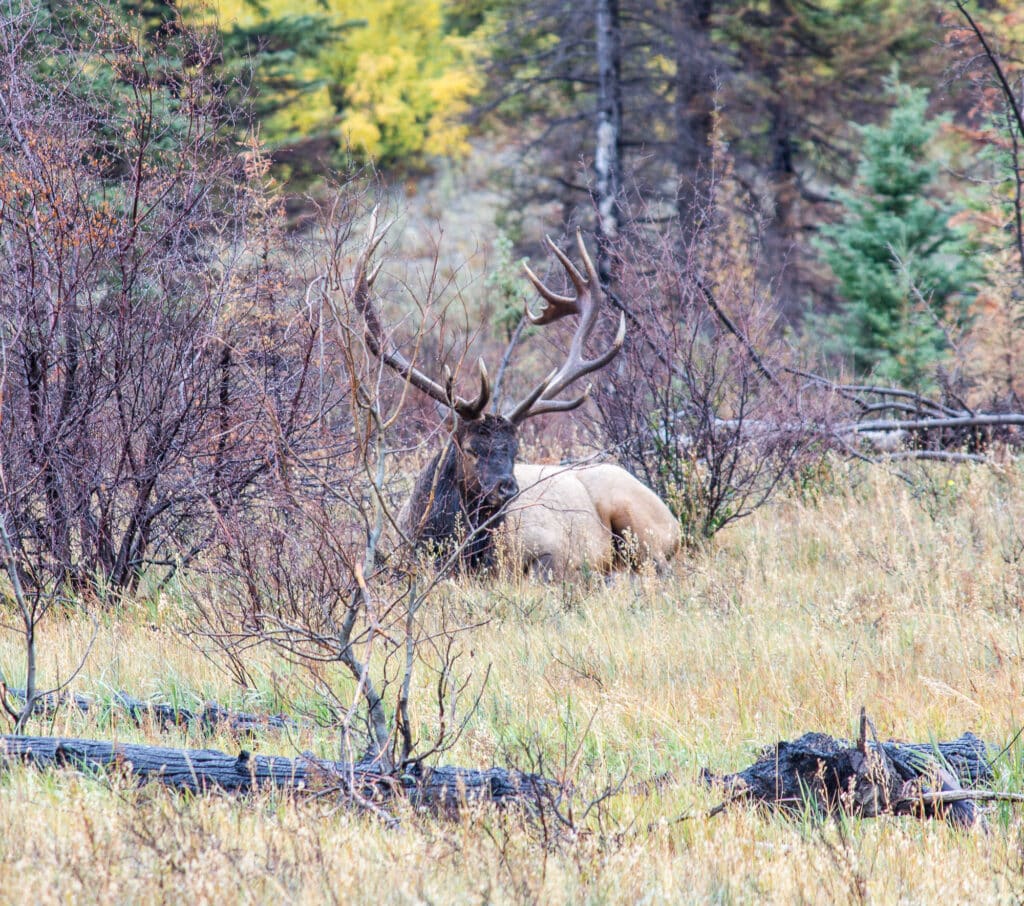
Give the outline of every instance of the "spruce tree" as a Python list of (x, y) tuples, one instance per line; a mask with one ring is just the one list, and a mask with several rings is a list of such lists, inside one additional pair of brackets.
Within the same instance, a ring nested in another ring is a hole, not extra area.
[(938, 166), (930, 153), (943, 120), (928, 117), (926, 91), (899, 84), (893, 79), (888, 86), (897, 103), (884, 125), (857, 126), (864, 143), (853, 190), (839, 195), (845, 210), (842, 220), (821, 229), (824, 240), (817, 243), (835, 276), (843, 303), (838, 316), (830, 321), (834, 349), (850, 359), (858, 373), (872, 372), (883, 379), (914, 387), (927, 386), (948, 350), (947, 331), (962, 326), (974, 291), (972, 283), (980, 273), (972, 260), (969, 239), (951, 223), (958, 206), (942, 197), (936, 182)]

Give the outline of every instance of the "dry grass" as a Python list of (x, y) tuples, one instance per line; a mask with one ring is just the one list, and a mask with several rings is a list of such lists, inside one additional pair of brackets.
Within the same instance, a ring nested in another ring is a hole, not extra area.
[[(194, 799), (61, 773), (10, 770), (0, 781), (0, 902), (207, 902), (814, 902), (1003, 902), (1024, 898), (1024, 821), (1010, 810), (990, 814), (991, 833), (967, 834), (907, 819), (820, 825), (737, 810), (708, 820), (703, 813), (718, 800), (695, 779), (702, 766), (732, 770), (748, 763), (760, 745), (812, 729), (850, 735), (859, 706), (866, 704), (882, 735), (922, 740), (953, 737), (968, 729), (1002, 745), (1024, 724), (1021, 611), (1024, 606), (1024, 472), (935, 471), (928, 492), (918, 494), (882, 475), (836, 475), (836, 488), (793, 497), (732, 528), (711, 549), (682, 558), (673, 577), (548, 587), (448, 584), (433, 606), (451, 620), (488, 622), (461, 637), (462, 668), (492, 675), (468, 731), (444, 760), (465, 765), (520, 762), (542, 753), (546, 771), (572, 775), (580, 788), (579, 803), (629, 773), (622, 791), (588, 819), (579, 836), (554, 839), (521, 815), (477, 809), (455, 822), (409, 813), (395, 832), (368, 816), (278, 797)], [(177, 635), (190, 602), (166, 598), (104, 617), (91, 658), (75, 688), (104, 696), (117, 689), (192, 704), (210, 698), (256, 710), (274, 710), (283, 702), (315, 714), (317, 701), (297, 672), (266, 654), (254, 667), (258, 688), (243, 696), (214, 659), (203, 659)], [(36, 731), (235, 749), (239, 741), (136, 728), (112, 712), (85, 716), (64, 712)], [(72, 613), (43, 625), (43, 678), (69, 672), (92, 632), (88, 621)], [(331, 751), (337, 739), (328, 731), (308, 730), (291, 739), (269, 734), (254, 746), (261, 752)], [(14, 634), (0, 635), (0, 670), (16, 679), (20, 656)], [(430, 673), (421, 670), (416, 712), (431, 731)], [(1016, 748), (1001, 767), (1000, 782), (1010, 790), (1024, 787)], [(641, 782), (668, 772), (660, 785)]]

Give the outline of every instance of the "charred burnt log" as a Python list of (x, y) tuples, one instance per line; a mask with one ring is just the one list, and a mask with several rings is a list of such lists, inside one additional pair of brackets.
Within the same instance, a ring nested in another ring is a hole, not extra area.
[(0, 764), (20, 761), (41, 769), (57, 767), (89, 772), (113, 771), (143, 782), (156, 782), (175, 789), (195, 793), (215, 792), (244, 793), (266, 790), (325, 795), (333, 792), (356, 805), (383, 804), (402, 796), (415, 806), (454, 811), (466, 802), (489, 801), (506, 805), (514, 802), (537, 803), (549, 800), (558, 785), (545, 777), (496, 767), (484, 770), (445, 766), (433, 768), (416, 765), (406, 771), (389, 771), (376, 764), (334, 762), (307, 755), (296, 758), (256, 755), (243, 749), (237, 756), (215, 750), (189, 749), (66, 738), (0, 735)]
[[(224, 730), (240, 735), (251, 736), (266, 730), (293, 730), (298, 728), (298, 722), (284, 715), (263, 715), (229, 709), (215, 702), (207, 702), (200, 710), (138, 699), (120, 690), (112, 698), (109, 703), (86, 694), (65, 692), (48, 693), (35, 697), (33, 713), (39, 715), (51, 715), (62, 707), (70, 707), (82, 713), (101, 711), (105, 708), (116, 708), (122, 711), (137, 725), (148, 719), (163, 731), (173, 727), (190, 727), (209, 734)], [(24, 702), (26, 693), (23, 689), (7, 688), (6, 693), (10, 698)]]
[(972, 827), (980, 822), (978, 800), (1016, 797), (977, 789), (993, 780), (988, 744), (969, 732), (952, 741), (932, 744), (866, 741), (863, 735), (856, 744), (819, 733), (808, 733), (793, 741), (783, 741), (765, 748), (756, 762), (736, 774), (717, 775), (705, 770), (705, 781), (722, 785), (728, 799), (715, 809), (716, 813), (732, 803), (747, 801), (794, 813), (810, 811), (819, 815), (847, 814), (862, 817), (910, 815), (922, 818), (941, 817), (958, 827)]

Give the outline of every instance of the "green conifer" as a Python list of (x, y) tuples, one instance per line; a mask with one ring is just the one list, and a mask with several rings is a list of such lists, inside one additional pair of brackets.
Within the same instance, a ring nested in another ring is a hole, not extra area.
[(947, 332), (963, 325), (979, 271), (971, 256), (971, 244), (963, 232), (951, 223), (958, 206), (941, 197), (936, 181), (939, 167), (931, 154), (942, 120), (928, 117), (926, 91), (899, 84), (894, 77), (888, 86), (897, 103), (884, 125), (857, 126), (864, 142), (854, 189), (839, 196), (846, 211), (841, 221), (823, 228), (819, 245), (835, 276), (843, 303), (839, 315), (830, 321), (836, 351), (851, 359), (856, 370), (901, 384), (923, 388), (933, 379), (935, 368), (948, 352)]

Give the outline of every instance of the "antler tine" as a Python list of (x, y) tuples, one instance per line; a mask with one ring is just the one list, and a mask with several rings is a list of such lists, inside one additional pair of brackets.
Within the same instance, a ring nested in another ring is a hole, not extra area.
[(525, 312), (527, 319), (533, 324), (538, 326), (549, 323), (567, 315), (577, 313), (575, 298), (563, 296), (552, 291), (541, 280), (525, 263), (524, 269), (528, 278), (544, 301), (545, 305), (539, 314), (534, 315), (527, 304)]
[(379, 206), (375, 206), (371, 212), (365, 242), (357, 257), (354, 281), (357, 291), (362, 283), (367, 291), (371, 288), (379, 275), (384, 262), (379, 262), (367, 275), (367, 264), (391, 226), (390, 222), (378, 233), (378, 220)]
[(582, 231), (577, 228), (576, 237), (585, 272), (581, 273), (565, 254), (546, 236), (547, 243), (563, 267), (576, 292), (575, 297), (565, 296), (554, 292), (541, 281), (527, 265), (526, 274), (546, 303), (540, 314), (534, 315), (527, 309), (526, 314), (531, 323), (538, 325), (550, 323), (571, 314), (580, 314), (580, 321), (574, 334), (565, 363), (551, 375), (514, 409), (509, 417), (515, 424), (533, 415), (549, 412), (570, 410), (582, 405), (587, 398), (589, 390), (573, 400), (555, 400), (555, 396), (578, 379), (607, 365), (618, 353), (625, 339), (626, 324), (624, 315), (620, 314), (618, 330), (610, 347), (594, 359), (586, 359), (585, 346), (597, 323), (600, 313), (599, 304), (594, 295), (595, 289), (599, 289), (599, 278), (582, 236)]
[[(371, 257), (390, 228), (391, 224), (387, 224), (378, 234), (377, 230), (379, 215), (379, 204), (372, 209), (369, 220), (366, 241), (357, 261), (357, 267), (361, 270), (365, 270), (366, 263)], [(381, 268), (379, 263), (368, 283), (372, 284), (373, 280)]]
[(555, 377), (558, 369), (554, 369), (538, 384), (534, 388), (527, 397), (520, 401), (508, 416), (508, 418), (513, 424), (517, 424), (526, 417), (527, 414), (534, 406), (547, 389), (550, 383)]
[[(537, 326), (549, 323), (569, 315), (579, 313), (578, 301), (580, 294), (586, 292), (587, 281), (571, 261), (558, 247), (549, 236), (545, 236), (545, 242), (549, 250), (553, 252), (565, 269), (578, 294), (574, 297), (562, 295), (551, 290), (531, 269), (525, 262), (524, 267), (528, 278), (546, 304), (538, 315), (533, 315), (527, 305), (526, 316), (530, 322)], [(577, 235), (581, 248), (585, 249), (579, 229)]]
[(578, 294), (587, 290), (587, 286), (596, 281), (596, 271), (590, 257), (583, 239), (581, 228), (577, 227), (575, 235), (578, 249), (587, 271), (587, 276), (582, 275), (571, 260), (553, 241), (549, 235), (545, 237), (549, 248), (564, 267)]
[[(446, 386), (441, 386), (418, 369), (396, 349), (385, 349), (386, 339), (379, 314), (371, 298), (371, 289), (381, 270), (382, 262), (368, 272), (368, 264), (391, 224), (378, 231), (378, 210), (375, 206), (370, 216), (366, 240), (356, 259), (352, 298), (354, 306), (362, 316), (366, 325), (365, 340), (370, 351), (410, 384), (439, 403), (454, 410), (459, 416), (467, 420), (474, 420), (480, 417), (490, 398), (491, 390), (486, 368), (481, 358), (479, 365), (481, 386), (476, 400), (468, 401), (454, 395), (450, 371), (446, 370)], [(343, 320), (332, 298), (330, 304), (338, 321)]]
[(590, 396), (591, 387), (589, 384), (584, 393), (573, 399), (562, 399), (550, 400), (542, 399), (529, 409), (528, 413), (522, 418), (529, 417), (541, 414), (570, 411), (580, 407)]
[(453, 376), (451, 370), (446, 365), (444, 370), (445, 378), (445, 390), (447, 397), (447, 405), (466, 421), (473, 421), (479, 419), (483, 413), (490, 399), (491, 393), (491, 388), (487, 371), (483, 358), (479, 358), (477, 363), (480, 377), (480, 390), (475, 400), (469, 401), (455, 395), (453, 388)]

